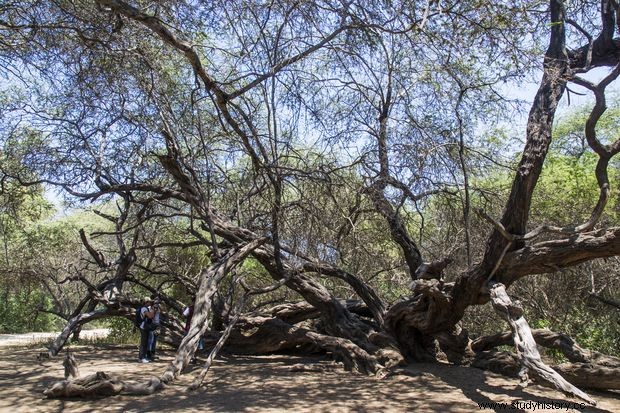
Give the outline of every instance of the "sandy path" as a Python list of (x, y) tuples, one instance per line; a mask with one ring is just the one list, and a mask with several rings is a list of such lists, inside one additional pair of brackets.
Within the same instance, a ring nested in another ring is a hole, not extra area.
[[(414, 411), (461, 412), (480, 411), (478, 403), (493, 402), (535, 402), (555, 403), (576, 402), (555, 391), (539, 386), (531, 386), (526, 389), (519, 388), (515, 381), (475, 369), (426, 364), (411, 365), (406, 375), (398, 375), (380, 381), (369, 377), (345, 373), (340, 370), (327, 372), (290, 372), (290, 366), (299, 363), (328, 363), (323, 359), (275, 355), (267, 357), (228, 357), (217, 361), (209, 374), (207, 387), (195, 392), (187, 392), (184, 387), (191, 379), (191, 374), (183, 376), (178, 382), (155, 395), (146, 397), (120, 396), (96, 400), (47, 400), (42, 398), (43, 388), (63, 376), (61, 360), (49, 360), (39, 364), (36, 360), (37, 349), (4, 349), (0, 350), (0, 411), (5, 412), (140, 412), (279, 412), (283, 411), (306, 412), (410, 412)], [(173, 353), (164, 354), (161, 361), (149, 364), (137, 364), (135, 349), (128, 347), (107, 348), (73, 347), (78, 359), (82, 376), (99, 370), (114, 373), (127, 380), (138, 380), (161, 372)], [(592, 395), (599, 403), (599, 407), (573, 411), (604, 412), (620, 412), (620, 393), (596, 393)], [(566, 409), (536, 409), (535, 411), (568, 411)], [(534, 411), (526, 408), (505, 411)]]
[[(30, 332), (32, 333), (16, 334), (0, 334), (0, 347), (28, 346), (31, 345), (50, 341), (56, 338), (61, 332)], [(110, 329), (106, 328), (97, 329), (82, 330), (80, 334), (80, 338), (89, 340), (106, 337), (109, 333)]]

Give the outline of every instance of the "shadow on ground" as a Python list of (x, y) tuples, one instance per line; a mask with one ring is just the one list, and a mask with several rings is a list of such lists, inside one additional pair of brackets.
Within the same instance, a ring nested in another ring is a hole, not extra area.
[[(290, 372), (290, 366), (300, 363), (330, 363), (323, 358), (309, 358), (279, 355), (258, 357), (227, 356), (217, 361), (207, 377), (206, 386), (194, 392), (185, 391), (200, 366), (196, 366), (174, 384), (155, 395), (143, 397), (119, 396), (105, 399), (49, 400), (43, 398), (42, 393), (46, 386), (63, 378), (62, 359), (37, 362), (38, 349), (2, 349), (0, 353), (0, 411), (21, 412), (89, 412), (94, 411), (117, 412), (171, 412), (198, 411), (237, 412), (290, 411), (344, 412), (411, 411), (469, 412), (479, 410), (479, 403), (504, 403), (509, 404), (533, 402), (555, 403), (578, 402), (550, 389), (534, 385), (523, 390), (513, 380), (475, 369), (433, 364), (413, 364), (399, 374), (383, 380), (344, 372), (340, 370), (323, 372)], [(84, 375), (99, 371), (117, 374), (125, 380), (144, 380), (153, 375), (160, 375), (173, 353), (163, 353), (159, 362), (147, 364), (137, 363), (135, 351), (129, 347), (111, 347), (107, 348), (75, 347), (74, 351), (80, 364), (80, 373)], [(620, 411), (620, 393), (592, 394), (600, 402), (597, 408), (588, 407), (578, 411), (599, 412)], [(516, 412), (529, 409), (509, 409)], [(498, 408), (488, 410), (504, 411)]]

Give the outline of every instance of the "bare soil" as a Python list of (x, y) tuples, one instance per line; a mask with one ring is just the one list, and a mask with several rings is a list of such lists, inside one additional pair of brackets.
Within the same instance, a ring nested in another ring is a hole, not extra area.
[[(306, 366), (331, 365), (324, 357), (301, 357), (286, 355), (277, 355), (257, 357), (226, 356), (216, 361), (207, 378), (207, 385), (198, 391), (189, 392), (184, 389), (201, 365), (195, 366), (172, 385), (155, 395), (143, 397), (119, 396), (102, 399), (46, 400), (42, 394), (43, 390), (54, 381), (63, 379), (62, 358), (40, 362), (36, 358), (39, 348), (0, 348), (0, 411), (5, 412), (188, 412), (192, 411), (219, 412), (375, 412), (379, 411), (408, 412), (416, 411), (467, 412), (480, 410), (479, 403), (494, 402), (511, 404), (534, 402), (509, 411), (565, 411), (620, 412), (620, 393), (590, 393), (598, 402), (598, 407), (581, 409), (542, 409), (536, 402), (554, 403), (579, 402), (551, 389), (535, 385), (522, 389), (515, 380), (476, 369), (432, 364), (413, 364), (401, 373), (382, 380), (344, 372), (340, 368), (322, 372), (292, 371), (291, 367), (301, 363)], [(73, 347), (80, 366), (81, 376), (100, 371), (116, 374), (125, 380), (143, 380), (152, 375), (159, 375), (172, 357), (173, 352), (161, 352), (161, 360), (148, 364), (137, 363), (137, 351), (130, 346), (99, 347)]]

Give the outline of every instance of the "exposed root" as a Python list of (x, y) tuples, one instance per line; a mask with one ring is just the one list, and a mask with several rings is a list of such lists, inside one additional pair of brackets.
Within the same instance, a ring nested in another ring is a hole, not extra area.
[(115, 376), (104, 372), (98, 372), (88, 376), (71, 380), (65, 380), (56, 382), (43, 392), (47, 398), (97, 397), (106, 397), (120, 394), (137, 395), (149, 395), (163, 388), (164, 384), (156, 377), (151, 377), (147, 383), (131, 383), (123, 382)]
[(307, 364), (299, 363), (287, 368), (291, 372), (330, 372), (335, 371), (340, 367), (335, 364), (321, 364), (317, 363)]

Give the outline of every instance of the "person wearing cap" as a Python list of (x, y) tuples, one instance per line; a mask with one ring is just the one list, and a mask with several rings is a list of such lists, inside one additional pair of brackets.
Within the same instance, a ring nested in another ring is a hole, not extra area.
[(148, 357), (149, 350), (148, 346), (149, 342), (149, 338), (151, 330), (152, 320), (154, 318), (155, 312), (151, 306), (154, 301), (149, 297), (144, 297), (142, 306), (140, 310), (141, 319), (142, 321), (140, 325), (140, 337), (139, 358), (140, 362), (145, 363), (151, 362)]

